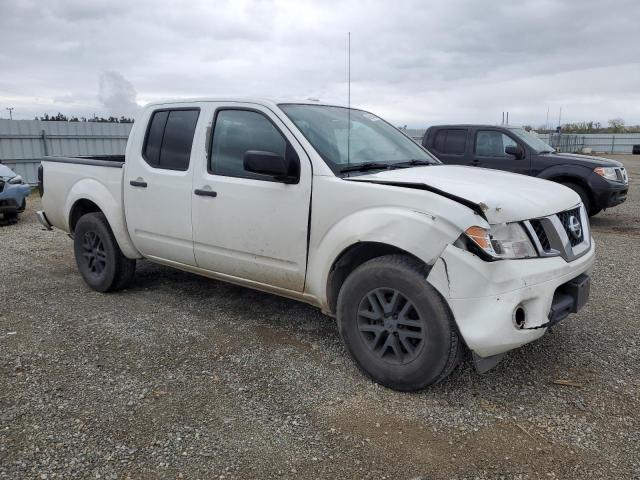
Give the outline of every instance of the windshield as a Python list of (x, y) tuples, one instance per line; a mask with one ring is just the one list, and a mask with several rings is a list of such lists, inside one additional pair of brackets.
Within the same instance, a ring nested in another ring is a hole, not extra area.
[(551, 153), (555, 152), (554, 148), (552, 147), (532, 133), (528, 132), (522, 128), (510, 128), (510, 131), (520, 138), (522, 140), (531, 148), (537, 153)]
[(380, 169), (401, 162), (417, 161), (436, 164), (441, 163), (420, 146), (385, 121), (370, 113), (358, 110), (348, 108), (331, 106), (300, 104), (281, 104), (280, 107), (299, 129), (336, 175), (346, 168), (373, 162), (381, 164)]

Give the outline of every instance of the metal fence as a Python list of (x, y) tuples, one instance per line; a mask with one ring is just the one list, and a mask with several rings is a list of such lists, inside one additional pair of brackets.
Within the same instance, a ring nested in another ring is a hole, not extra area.
[(564, 152), (580, 153), (585, 149), (590, 149), (594, 152), (603, 153), (610, 153), (631, 154), (634, 145), (640, 145), (640, 134), (540, 134), (540, 138), (558, 150)]
[(16, 120), (0, 119), (0, 161), (23, 177), (28, 184), (37, 184), (37, 169), (41, 157), (47, 155), (124, 155), (126, 143), (132, 124), (127, 124), (88, 122), (71, 122)]

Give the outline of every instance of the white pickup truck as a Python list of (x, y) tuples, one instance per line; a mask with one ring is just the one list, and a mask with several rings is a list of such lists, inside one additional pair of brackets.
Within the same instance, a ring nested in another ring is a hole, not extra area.
[(136, 119), (123, 157), (44, 157), (40, 173), (43, 211), (37, 212), (41, 224), (71, 233), (79, 272), (90, 287), (101, 292), (123, 289), (133, 277), (137, 258), (307, 302), (337, 318), (339, 331), (350, 354), (362, 370), (378, 383), (400, 390), (417, 390), (445, 378), (468, 350), (479, 372), (493, 367), (505, 352), (541, 337), (550, 326), (580, 309), (588, 299), (594, 251), (587, 214), (577, 194), (564, 186), (544, 180), (493, 170), (445, 165), (390, 124), (366, 111), (310, 102), (276, 103), (268, 101), (207, 99), (149, 104)]

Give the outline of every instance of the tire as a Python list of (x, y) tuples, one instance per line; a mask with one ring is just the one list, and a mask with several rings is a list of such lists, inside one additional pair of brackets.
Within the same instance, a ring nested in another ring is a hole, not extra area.
[[(414, 391), (436, 383), (448, 376), (460, 362), (463, 348), (449, 308), (439, 294), (425, 279), (428, 273), (427, 267), (416, 259), (403, 255), (386, 255), (366, 262), (354, 270), (345, 281), (338, 296), (337, 315), (339, 332), (350, 355), (362, 371), (376, 382), (393, 389), (403, 391)], [(386, 312), (384, 316), (380, 315), (381, 309)]]
[(10, 224), (12, 224), (17, 223), (19, 214), (18, 211), (13, 211), (11, 212), (2, 214), (4, 215), (4, 220)]
[(562, 184), (576, 192), (580, 197), (582, 202), (589, 217), (591, 217), (595, 215), (601, 211), (601, 209), (596, 209), (593, 205), (593, 203), (588, 193), (585, 188), (580, 185), (570, 182), (562, 183)]
[(122, 253), (103, 213), (89, 213), (84, 215), (78, 220), (74, 232), (74, 253), (79, 272), (89, 287), (100, 292), (116, 291), (127, 287), (134, 277), (136, 261), (125, 257)]
[(18, 210), (19, 213), (21, 213), (25, 211), (26, 207), (26, 198), (24, 198), (21, 205), (20, 206)]

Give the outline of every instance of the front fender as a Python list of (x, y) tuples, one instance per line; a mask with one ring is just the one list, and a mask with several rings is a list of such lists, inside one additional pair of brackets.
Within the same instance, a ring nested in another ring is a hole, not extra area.
[(326, 287), (331, 269), (335, 261), (348, 248), (355, 244), (363, 242), (373, 242), (385, 244), (401, 249), (417, 257), (429, 265), (433, 264), (447, 245), (454, 242), (461, 233), (460, 228), (443, 219), (427, 213), (398, 207), (377, 207), (356, 212), (344, 217), (330, 228), (310, 250), (310, 255), (306, 291), (318, 299), (323, 309), (327, 310)]
[(65, 230), (71, 232), (70, 223), (71, 213), (74, 206), (79, 200), (88, 200), (96, 204), (105, 215), (117, 242), (124, 255), (129, 258), (141, 258), (141, 255), (133, 244), (130, 238), (126, 227), (122, 205), (122, 198), (116, 199), (110, 190), (104, 185), (96, 180), (89, 178), (84, 178), (75, 183), (69, 191), (65, 202), (64, 213)]
[(563, 164), (557, 164), (559, 165), (554, 165), (543, 170), (537, 175), (540, 178), (553, 181), (556, 178), (575, 178), (577, 182), (586, 183), (588, 177), (592, 171), (587, 167), (579, 165)]

